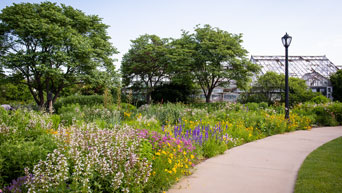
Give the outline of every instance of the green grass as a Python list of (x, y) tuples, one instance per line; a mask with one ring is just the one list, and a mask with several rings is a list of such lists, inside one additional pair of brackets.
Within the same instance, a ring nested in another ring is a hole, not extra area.
[(300, 169), (298, 175), (295, 188), (295, 193), (342, 193), (342, 136), (323, 145), (311, 153), (306, 159)]

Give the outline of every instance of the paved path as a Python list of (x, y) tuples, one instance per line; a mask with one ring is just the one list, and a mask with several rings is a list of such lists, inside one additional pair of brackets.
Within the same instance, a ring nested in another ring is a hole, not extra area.
[(272, 136), (237, 147), (231, 149), (227, 151), (222, 155), (207, 160), (196, 166), (193, 174), (183, 179), (167, 192), (170, 193), (292, 193), (294, 188), (297, 173), (302, 163), (308, 154), (323, 144), (342, 135), (342, 127), (323, 127), (321, 128), (315, 128), (309, 131), (299, 131)]

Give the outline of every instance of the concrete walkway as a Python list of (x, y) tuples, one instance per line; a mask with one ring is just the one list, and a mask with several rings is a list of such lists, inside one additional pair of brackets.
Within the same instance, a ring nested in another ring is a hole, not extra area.
[(299, 131), (283, 134), (276, 135), (233, 148), (227, 151), (222, 155), (209, 159), (196, 166), (194, 173), (190, 176), (184, 178), (171, 189), (167, 193), (292, 193), (294, 189), (297, 173), (302, 163), (310, 152), (322, 145), (342, 135), (342, 127), (324, 127), (320, 128), (315, 128), (309, 131)]

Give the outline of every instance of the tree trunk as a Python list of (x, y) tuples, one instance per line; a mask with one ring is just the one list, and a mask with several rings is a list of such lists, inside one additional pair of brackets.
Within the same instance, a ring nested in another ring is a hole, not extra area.
[(48, 92), (47, 95), (47, 110), (51, 115), (53, 111), (52, 101), (53, 97), (52, 96), (52, 92)]
[(147, 91), (146, 96), (146, 100), (147, 104), (151, 104), (151, 100), (152, 102), (151, 97), (151, 91)]
[(41, 90), (38, 91), (39, 99), (38, 104), (37, 104), (39, 108), (39, 110), (43, 110), (44, 108), (44, 92)]
[(212, 94), (212, 89), (209, 89), (207, 95), (205, 96), (206, 98), (206, 103), (210, 103), (211, 102), (210, 98)]

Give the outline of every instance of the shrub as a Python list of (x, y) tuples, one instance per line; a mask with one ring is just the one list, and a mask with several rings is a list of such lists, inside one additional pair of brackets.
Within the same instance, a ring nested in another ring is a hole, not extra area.
[(13, 141), (7, 141), (0, 145), (0, 158), (2, 161), (2, 166), (0, 172), (0, 186), (8, 184), (12, 179), (16, 179), (17, 177), (25, 175), (24, 168), (28, 167), (32, 167), (40, 161), (38, 160), (45, 160), (47, 154), (53, 151), (57, 146), (53, 138), (45, 134), (46, 135), (41, 135), (34, 141), (25, 141), (21, 140)]
[(93, 106), (96, 105), (103, 104), (104, 99), (103, 96), (99, 95), (73, 95), (64, 98), (60, 98), (57, 102), (54, 103), (54, 108), (57, 113), (59, 113), (59, 109), (63, 106), (67, 106), (72, 104), (76, 104), (76, 103), (82, 106), (83, 105)]
[(331, 103), (328, 108), (329, 108), (329, 110), (332, 114), (332, 115), (338, 123), (340, 125), (342, 125), (342, 103), (340, 102), (334, 102), (336, 103)]
[(316, 121), (318, 125), (329, 126), (334, 126), (338, 125), (338, 123), (332, 115), (333, 115), (329, 110), (327, 107), (322, 106), (318, 106), (313, 109), (313, 113), (315, 113), (316, 117)]
[(195, 90), (191, 84), (181, 84), (171, 83), (169, 84), (164, 84), (156, 87), (152, 93), (152, 100), (156, 102), (180, 102), (187, 103), (191, 101), (191, 97), (189, 96), (193, 95)]
[(14, 111), (6, 111), (0, 108), (0, 163), (0, 187), (8, 185), (11, 180), (24, 175), (23, 170), (26, 167), (31, 167), (41, 159), (44, 160), (47, 154), (57, 147), (53, 139), (48, 133), (55, 128), (58, 127), (58, 117), (55, 121), (49, 114), (38, 112), (23, 110), (19, 109)]
[(322, 95), (319, 95), (315, 97), (310, 100), (310, 102), (312, 102), (316, 104), (319, 104), (331, 102), (331, 100), (326, 97)]

